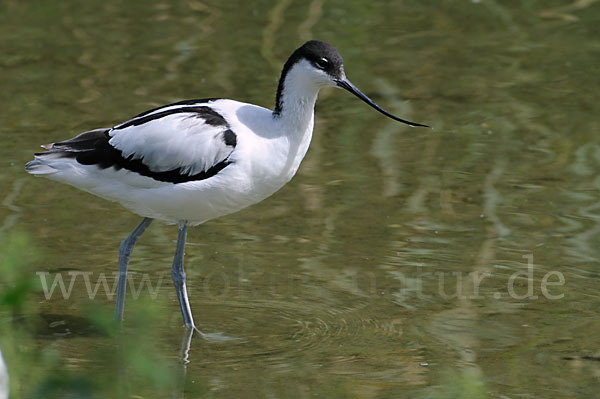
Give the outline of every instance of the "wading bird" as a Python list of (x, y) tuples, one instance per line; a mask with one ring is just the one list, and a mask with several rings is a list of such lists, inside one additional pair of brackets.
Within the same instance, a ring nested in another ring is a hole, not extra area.
[(274, 110), (228, 99), (213, 98), (182, 101), (147, 111), (111, 128), (101, 128), (82, 133), (72, 139), (41, 146), (48, 151), (35, 154), (35, 159), (26, 165), (27, 172), (71, 185), (108, 200), (115, 201), (144, 218), (119, 247), (119, 271), (115, 318), (121, 320), (123, 315), (127, 271), (130, 255), (137, 240), (154, 219), (179, 225), (178, 238), (171, 272), (185, 326), (194, 329), (194, 323), (188, 299), (183, 261), (188, 226), (193, 226), (240, 210), (271, 196), (294, 176), (310, 144), (314, 123), (314, 108), (319, 90), (325, 87), (339, 87), (345, 89), (388, 117), (411, 126), (428, 126), (398, 118), (384, 110), (352, 84), (346, 77), (342, 57), (334, 47), (322, 41), (309, 41), (293, 52), (284, 65), (277, 89)]

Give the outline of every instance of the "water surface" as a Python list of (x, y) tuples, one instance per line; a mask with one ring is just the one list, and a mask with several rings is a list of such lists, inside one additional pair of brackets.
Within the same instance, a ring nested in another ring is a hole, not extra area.
[[(5, 309), (0, 314), (1, 347), (11, 373), (13, 397), (63, 397), (66, 391), (78, 397), (273, 397), (282, 398), (497, 397), (590, 398), (599, 388), (600, 179), (599, 116), (600, 2), (393, 1), (123, 2), (110, 0), (60, 3), (7, 1), (0, 5), (0, 140), (1, 234), (4, 240), (24, 233), (35, 250), (25, 277), (75, 279), (67, 300), (57, 290), (47, 299), (42, 291), (28, 295), (28, 304), (16, 314)], [(322, 90), (318, 103), (314, 140), (297, 176), (285, 188), (261, 204), (190, 230), (186, 256), (189, 293), (196, 320), (203, 331), (238, 339), (218, 342), (193, 337), (186, 367), (177, 367), (184, 332), (169, 273), (177, 228), (154, 223), (140, 240), (131, 261), (133, 287), (141, 290), (128, 293), (123, 332), (102, 329), (110, 317), (114, 299), (100, 284), (93, 300), (89, 295), (104, 276), (112, 287), (119, 243), (140, 219), (114, 204), (60, 184), (27, 176), (22, 167), (42, 143), (65, 139), (85, 130), (116, 124), (148, 108), (187, 98), (228, 97), (272, 107), (281, 66), (292, 50), (311, 37), (329, 41), (344, 55), (348, 77), (378, 103), (407, 119), (432, 125), (434, 129), (415, 129), (390, 121), (341, 90)], [(7, 291), (17, 279), (6, 273), (0, 286)]]

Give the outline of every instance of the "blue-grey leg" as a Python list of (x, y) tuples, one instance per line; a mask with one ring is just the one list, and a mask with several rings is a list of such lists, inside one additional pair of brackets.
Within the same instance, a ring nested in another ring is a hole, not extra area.
[(124, 310), (124, 306), (126, 289), (126, 282), (129, 259), (134, 246), (139, 238), (153, 220), (153, 219), (145, 217), (121, 244), (119, 250), (119, 273), (117, 291), (117, 296), (115, 310), (115, 320), (122, 320)]
[(188, 299), (186, 284), (186, 275), (183, 268), (184, 250), (187, 235), (188, 221), (180, 222), (176, 249), (171, 274), (179, 302), (185, 326), (191, 329), (195, 328), (195, 327)]

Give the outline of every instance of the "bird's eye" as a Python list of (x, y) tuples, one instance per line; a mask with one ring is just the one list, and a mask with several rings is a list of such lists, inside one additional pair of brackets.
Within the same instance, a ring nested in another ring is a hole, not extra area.
[(326, 69), (329, 65), (329, 60), (323, 57), (323, 58), (318, 59), (315, 61), (315, 65), (319, 68), (322, 69)]

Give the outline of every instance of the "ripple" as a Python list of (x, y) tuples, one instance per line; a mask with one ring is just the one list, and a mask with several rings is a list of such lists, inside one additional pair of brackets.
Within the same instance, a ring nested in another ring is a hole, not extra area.
[[(393, 356), (394, 345), (382, 345), (382, 341), (397, 344), (403, 335), (404, 323), (401, 313), (391, 316), (387, 314), (379, 314), (375, 304), (360, 303), (342, 308), (328, 308), (319, 304), (302, 302), (268, 301), (254, 301), (251, 307), (246, 304), (230, 302), (226, 304), (212, 305), (219, 309), (204, 308), (208, 314), (220, 314), (218, 324), (220, 330), (239, 339), (221, 344), (210, 345), (211, 354), (217, 356), (220, 367), (241, 367), (249, 364), (249, 359), (258, 359), (284, 367), (290, 366), (294, 359), (303, 358), (311, 358), (317, 362), (331, 365), (346, 360), (366, 358), (372, 358), (372, 351), (377, 350), (382, 351), (382, 359), (388, 355)], [(206, 327), (202, 331), (211, 331), (209, 326), (215, 321), (206, 322)], [(378, 345), (368, 345), (376, 341)], [(192, 362), (195, 356), (191, 354)]]

